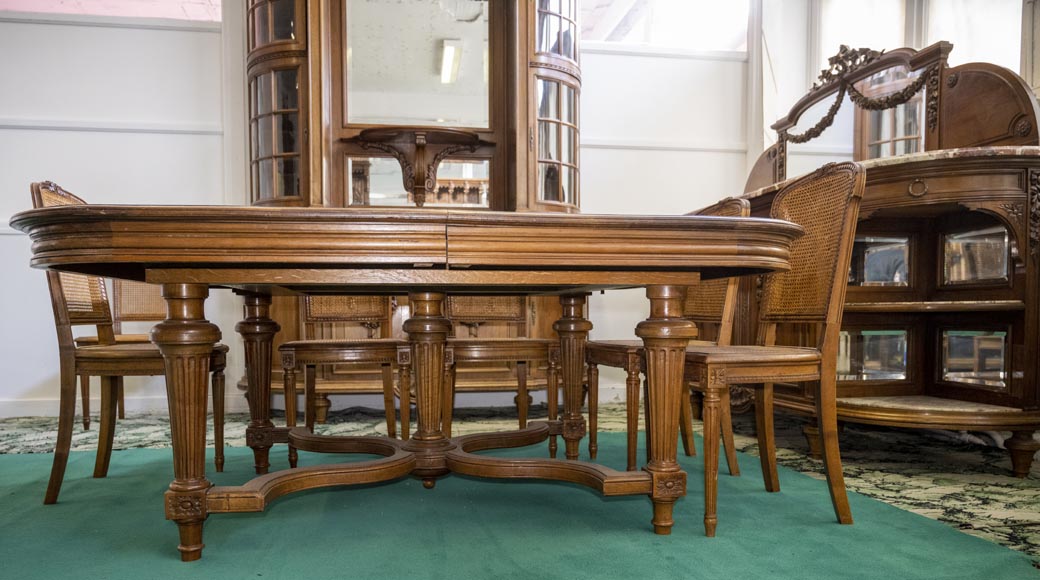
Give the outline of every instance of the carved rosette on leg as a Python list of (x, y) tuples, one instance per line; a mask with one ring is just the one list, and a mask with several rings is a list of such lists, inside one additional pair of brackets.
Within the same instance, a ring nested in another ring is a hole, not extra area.
[(560, 338), (560, 373), (563, 382), (564, 398), (564, 410), (562, 416), (562, 434), (565, 445), (565, 457), (571, 461), (579, 458), (579, 443), (586, 433), (585, 419), (581, 412), (582, 398), (582, 385), (584, 376), (585, 352), (589, 332), (592, 328), (592, 323), (584, 318), (584, 310), (587, 294), (561, 296), (562, 316), (553, 326)]
[(690, 338), (696, 335), (695, 324), (681, 318), (685, 287), (668, 285), (647, 287), (646, 293), (651, 303), (650, 317), (637, 326), (636, 333), (644, 342), (648, 388), (646, 405), (649, 412), (648, 435), (648, 462), (644, 469), (651, 474), (653, 481), (651, 496), (653, 507), (652, 523), (656, 534), (669, 534), (673, 525), (672, 512), (675, 501), (686, 493), (686, 474), (676, 462), (680, 399), (683, 389), (685, 350)]
[(271, 406), (271, 394), (270, 387), (272, 359), (272, 344), (274, 335), (280, 330), (280, 326), (270, 318), (271, 296), (246, 293), (245, 298), (245, 318), (236, 325), (236, 330), (243, 338), (248, 391), (247, 399), (250, 411), (250, 422), (246, 430), (247, 445), (253, 449), (256, 474), (266, 474), (270, 468), (269, 451), (273, 442), (273, 424), (270, 420)]
[(455, 446), (445, 437), (443, 409), (444, 405), (445, 353), (447, 337), (451, 327), (450, 321), (443, 316), (443, 306), (444, 294), (439, 292), (415, 292), (409, 294), (409, 302), (412, 307), (412, 316), (402, 325), (411, 343), (411, 368), (416, 386), (417, 430), (403, 449), (416, 453), (417, 466), (413, 474), (422, 478), (425, 487), (432, 487), (435, 479), (449, 472), (443, 453)]
[(199, 560), (202, 550), (202, 527), (206, 517), (206, 493), (212, 484), (205, 477), (206, 419), (208, 376), (212, 349), (221, 336), (220, 329), (204, 318), (204, 302), (209, 293), (206, 285), (186, 284), (164, 284), (163, 295), (167, 302), (167, 319), (152, 329), (151, 338), (164, 356), (173, 453), (174, 479), (165, 495), (166, 518), (177, 522), (180, 536), (179, 550), (183, 561)]

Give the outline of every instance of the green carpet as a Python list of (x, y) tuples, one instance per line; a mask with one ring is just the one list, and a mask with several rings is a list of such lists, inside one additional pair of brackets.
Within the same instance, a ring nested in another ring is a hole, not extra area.
[[(741, 456), (742, 477), (720, 476), (718, 538), (703, 537), (701, 488), (702, 472), (699, 458), (680, 458), (690, 475), (690, 495), (676, 504), (676, 526), (671, 536), (656, 536), (650, 531), (650, 503), (645, 497), (603, 499), (593, 491), (567, 484), (485, 481), (450, 475), (428, 491), (413, 479), (351, 489), (316, 490), (280, 499), (263, 514), (214, 514), (205, 527), (206, 548), (200, 563), (179, 562), (174, 524), (163, 520), (161, 494), (171, 478), (170, 450), (137, 449), (114, 452), (108, 480), (91, 479), (92, 452), (73, 452), (59, 505), (41, 505), (51, 455), (0, 455), (0, 576), (7, 578), (301, 578), (414, 579), (649, 578), (948, 579), (985, 579), (1037, 578), (1037, 572), (1023, 554), (953, 530), (940, 523), (853, 493), (850, 499), (856, 525), (836, 525), (824, 483), (781, 467), (782, 493), (768, 494), (762, 488), (756, 457)], [(229, 447), (226, 473), (210, 475), (216, 484), (236, 484), (250, 478), (252, 460), (248, 449)], [(601, 434), (601, 462), (617, 467), (624, 464), (624, 434)], [(543, 446), (496, 453), (543, 456)], [(284, 445), (271, 452), (275, 469), (284, 466)], [(323, 459), (301, 453), (301, 466)]]

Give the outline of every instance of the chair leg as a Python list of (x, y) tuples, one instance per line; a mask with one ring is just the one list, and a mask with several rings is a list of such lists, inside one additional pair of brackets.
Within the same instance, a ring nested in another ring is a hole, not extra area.
[(90, 426), (90, 405), (89, 401), (90, 393), (89, 387), (90, 375), (85, 375), (79, 375), (80, 390), (82, 413), (82, 424), (84, 430), (89, 430)]
[(116, 416), (116, 408), (118, 397), (119, 385), (122, 381), (122, 377), (101, 376), (101, 408), (99, 422), (99, 440), (93, 477), (102, 478), (106, 476), (109, 467), (113, 445)]
[(51, 472), (43, 504), (52, 504), (56, 503), (61, 487), (68, 459), (71, 442), (74, 420), (77, 377), (73, 369), (74, 362), (70, 360), (62, 361), (60, 375), (59, 409), (58, 432)]
[(717, 522), (717, 507), (718, 459), (720, 432), (720, 406), (721, 392), (729, 387), (717, 377), (723, 373), (715, 373), (711, 367), (699, 375), (706, 378), (701, 381), (704, 391), (702, 416), (704, 433), (703, 441), (704, 449), (704, 476), (705, 480), (704, 503), (705, 507), (704, 518), (705, 534), (709, 537), (715, 537)]
[(692, 412), (690, 387), (684, 382), (680, 404), (680, 436), (685, 456), (696, 456), (696, 451), (693, 439)]
[[(558, 406), (559, 386), (555, 355), (550, 352), (547, 370), (547, 393), (548, 419), (551, 424), (558, 420)], [(556, 458), (558, 447), (557, 435), (549, 435), (549, 458)]]
[(453, 413), (455, 396), (456, 366), (452, 365), (449, 369), (445, 369), (445, 386), (442, 404), (442, 431), (445, 437), (451, 438), (452, 434)]
[(830, 380), (824, 379), (817, 383), (816, 406), (818, 424), (822, 439), (823, 460), (827, 477), (828, 486), (836, 516), (840, 524), (852, 524), (853, 522), (844, 479), (838, 440), (838, 430), (835, 395), (836, 387), (833, 373), (830, 373)]
[(755, 390), (755, 408), (756, 430), (758, 441), (761, 466), (765, 489), (770, 492), (776, 492), (780, 490), (776, 465), (773, 417), (773, 386), (770, 382), (758, 386)]
[(529, 398), (527, 386), (527, 365), (526, 361), (517, 361), (517, 373), (518, 387), (516, 405), (517, 403), (519, 429), (525, 429), (527, 426), (529, 407)]
[(317, 410), (317, 402), (315, 370), (314, 366), (303, 366), (305, 389), (305, 425), (308, 430), (313, 433), (316, 420)]
[(384, 408), (388, 436), (392, 438), (396, 438), (396, 416), (394, 404), (394, 395), (393, 390), (394, 384), (392, 368), (389, 364), (383, 364), (381, 367), (383, 384)]
[(721, 393), (720, 404), (721, 410), (720, 417), (723, 445), (729, 471), (731, 476), (740, 476), (740, 470), (736, 453), (732, 421), (732, 417), (730, 397), (730, 390), (728, 386)]
[[(291, 429), (296, 426), (298, 415), (297, 403), (298, 399), (298, 395), (296, 383), (296, 369), (294, 365), (289, 367), (283, 367), (283, 394), (286, 418), (286, 426)], [(291, 442), (288, 443), (288, 461), (290, 468), (296, 468), (298, 464), (298, 452)], [(309, 400), (305, 394), (305, 422), (310, 408)], [(309, 390), (305, 386), (305, 390), (309, 395)]]
[(626, 467), (629, 472), (637, 469), (636, 462), (638, 431), (639, 400), (639, 360), (628, 360), (626, 371), (626, 409), (627, 431), (627, 463)]
[[(651, 425), (651, 412), (650, 405), (645, 403), (648, 399), (648, 383), (646, 379), (643, 380), (644, 420), (644, 425)], [(652, 437), (651, 429), (645, 429), (645, 459), (648, 463), (650, 458), (649, 451), (651, 447)]]
[(408, 441), (410, 437), (410, 430), (411, 380), (410, 365), (401, 357), (399, 351), (399, 400), (401, 420), (401, 424), (402, 440)]
[(588, 449), (590, 457), (593, 461), (597, 458), (598, 448), (598, 397), (599, 394), (598, 365), (589, 362), (587, 380), (588, 414), (589, 418), (588, 435), (589, 436)]
[(211, 395), (213, 402), (214, 453), (214, 464), (217, 472), (223, 472), (225, 462), (224, 441), (225, 391), (225, 380), (224, 369), (213, 370), (212, 377)]
[(116, 400), (117, 402), (117, 417), (121, 420), (125, 419), (125, 408), (124, 385), (121, 376), (118, 383)]

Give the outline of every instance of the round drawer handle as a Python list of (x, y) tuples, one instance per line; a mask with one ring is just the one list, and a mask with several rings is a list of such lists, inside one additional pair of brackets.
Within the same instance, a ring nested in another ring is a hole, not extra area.
[(913, 197), (921, 197), (928, 193), (928, 186), (922, 179), (918, 178), (910, 183), (908, 187), (908, 194)]

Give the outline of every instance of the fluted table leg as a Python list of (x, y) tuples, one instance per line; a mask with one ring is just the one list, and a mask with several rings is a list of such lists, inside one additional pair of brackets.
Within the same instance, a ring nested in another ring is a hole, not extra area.
[(552, 326), (560, 337), (561, 349), (560, 373), (563, 381), (564, 399), (564, 407), (562, 419), (562, 434), (565, 445), (565, 457), (571, 461), (579, 458), (579, 443), (586, 433), (585, 419), (581, 412), (582, 382), (584, 376), (585, 352), (589, 332), (592, 328), (592, 323), (584, 318), (584, 310), (587, 294), (561, 295), (562, 317)]
[(209, 365), (214, 344), (222, 337), (219, 328), (204, 319), (204, 302), (208, 294), (208, 286), (195, 284), (164, 284), (162, 292), (167, 304), (167, 318), (152, 329), (151, 338), (165, 358), (166, 379), (173, 451), (174, 478), (165, 494), (165, 510), (167, 519), (174, 520), (179, 527), (181, 560), (188, 561), (200, 559), (203, 546), (202, 529), (207, 516), (206, 494), (211, 485), (205, 475), (206, 419)]
[(411, 292), (408, 297), (412, 308), (412, 316), (402, 325), (411, 343), (411, 368), (416, 385), (417, 431), (403, 448), (416, 454), (417, 466), (413, 474), (422, 478), (425, 487), (432, 488), (435, 483), (435, 478), (449, 473), (443, 452), (455, 447), (446, 437), (444, 431), (445, 421), (444, 410), (446, 343), (451, 324), (443, 315), (444, 294), (440, 292)]
[(269, 451), (273, 444), (273, 424), (270, 419), (271, 409), (271, 389), (272, 345), (274, 335), (280, 330), (280, 326), (270, 318), (271, 296), (256, 294), (244, 294), (245, 306), (245, 318), (236, 325), (236, 330), (242, 337), (244, 343), (246, 372), (248, 388), (247, 396), (250, 412), (250, 422), (246, 430), (247, 445), (253, 450), (256, 474), (266, 474), (270, 468)]
[(648, 386), (646, 405), (649, 412), (647, 429), (648, 437), (648, 462), (644, 469), (651, 474), (653, 481), (650, 495), (653, 505), (652, 523), (656, 534), (670, 534), (673, 524), (672, 513), (675, 501), (686, 493), (686, 474), (676, 462), (680, 398), (682, 394), (685, 350), (690, 338), (696, 335), (695, 324), (681, 318), (686, 289), (678, 285), (647, 286), (646, 293), (650, 301), (650, 317), (637, 326), (636, 335), (643, 339), (646, 356), (646, 371)]

